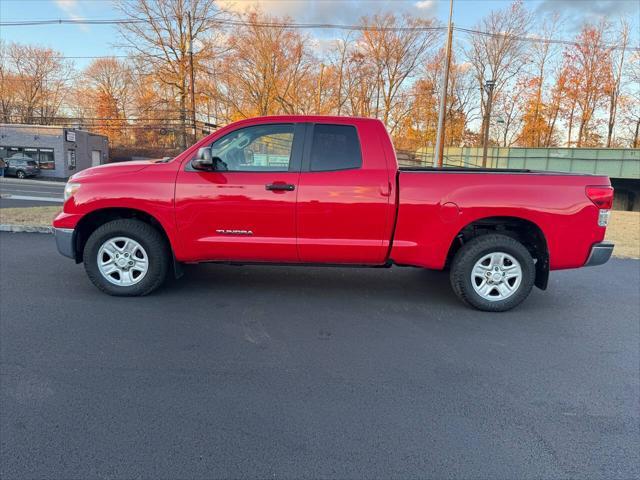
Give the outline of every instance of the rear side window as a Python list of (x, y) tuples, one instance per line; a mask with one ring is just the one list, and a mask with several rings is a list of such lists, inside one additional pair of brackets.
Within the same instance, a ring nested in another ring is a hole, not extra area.
[(359, 140), (355, 126), (346, 125), (315, 124), (314, 129), (310, 159), (310, 171), (332, 171), (339, 170), (356, 169), (362, 167), (362, 160)]

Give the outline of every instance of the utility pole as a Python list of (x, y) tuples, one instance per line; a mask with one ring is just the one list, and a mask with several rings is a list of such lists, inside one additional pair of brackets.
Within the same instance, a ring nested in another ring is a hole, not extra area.
[(445, 123), (446, 107), (448, 88), (448, 82), (450, 69), (452, 50), (452, 43), (453, 25), (452, 21), (453, 7), (453, 0), (450, 0), (450, 8), (448, 28), (448, 38), (446, 48), (446, 57), (442, 88), (440, 100), (436, 143), (434, 151), (433, 167), (442, 167), (443, 163), (443, 156), (445, 136)]
[(320, 63), (320, 70), (318, 84), (317, 100), (316, 109), (316, 114), (318, 115), (320, 114), (321, 100), (322, 84), (324, 67), (324, 63)]
[(493, 91), (495, 84), (495, 80), (487, 80), (485, 83), (485, 91), (488, 96), (487, 105), (484, 118), (483, 147), (482, 167), (485, 168), (487, 163), (487, 153), (489, 137), (490, 123), (490, 116), (492, 107)]
[(195, 143), (197, 139), (196, 121), (195, 100), (195, 83), (194, 76), (193, 53), (193, 45), (192, 24), (192, 20), (191, 13), (189, 10), (188, 15), (188, 30), (189, 42), (188, 47), (190, 70), (190, 79), (191, 111), (191, 118), (193, 139), (193, 143)]

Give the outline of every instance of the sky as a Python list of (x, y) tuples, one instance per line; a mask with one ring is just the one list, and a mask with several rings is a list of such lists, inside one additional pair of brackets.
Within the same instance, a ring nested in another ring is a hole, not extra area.
[[(265, 11), (278, 16), (288, 15), (298, 23), (315, 23), (355, 24), (361, 16), (383, 11), (391, 11), (398, 14), (405, 13), (419, 17), (436, 17), (445, 24), (448, 17), (449, 0), (317, 0), (313, 1), (291, 0), (222, 0), (218, 2), (227, 9), (239, 11), (257, 3)], [(0, 26), (0, 38), (8, 42), (30, 43), (50, 47), (72, 57), (101, 56), (124, 53), (114, 48), (119, 34), (114, 25), (48, 25), (44, 26)], [(604, 14), (611, 18), (624, 17), (632, 23), (632, 43), (637, 45), (640, 37), (640, 0), (524, 0), (536, 18), (542, 18), (552, 12), (558, 12), (567, 20), (558, 36), (565, 39), (571, 39), (585, 21), (596, 21)], [(122, 17), (110, 0), (0, 0), (0, 21), (56, 19), (109, 19)], [(510, 4), (512, 0), (454, 0), (454, 23), (461, 27), (474, 27), (480, 19), (492, 10), (504, 8)], [(341, 32), (314, 29), (313, 35), (326, 39)], [(74, 60), (76, 66), (81, 68), (92, 60), (79, 58)]]

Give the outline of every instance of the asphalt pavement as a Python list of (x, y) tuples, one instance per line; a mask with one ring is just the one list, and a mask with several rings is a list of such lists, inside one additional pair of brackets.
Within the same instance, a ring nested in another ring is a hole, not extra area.
[(446, 274), (409, 268), (373, 269), (189, 265), (183, 278), (144, 298), (112, 298), (93, 288), (81, 267), (58, 255), (50, 235), (0, 233), (0, 479), (185, 478), (518, 478), (632, 479), (640, 477), (639, 363), (640, 261), (614, 259), (604, 266), (552, 273), (548, 292), (535, 289), (530, 298), (515, 311), (503, 314), (480, 313), (461, 305), (451, 292)]
[(26, 207), (37, 206), (51, 206), (62, 205), (63, 202), (64, 182), (57, 182), (29, 179), (19, 179), (10, 177), (0, 178), (0, 208)]

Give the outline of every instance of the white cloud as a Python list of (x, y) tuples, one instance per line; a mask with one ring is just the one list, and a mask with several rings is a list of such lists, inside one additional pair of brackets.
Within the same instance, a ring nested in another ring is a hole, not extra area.
[(416, 2), (415, 5), (418, 9), (429, 9), (433, 8), (434, 4), (434, 0), (423, 0)]
[[(70, 19), (75, 20), (81, 20), (84, 18), (78, 14), (80, 8), (78, 0), (55, 0), (54, 2), (57, 7), (65, 13)], [(79, 24), (78, 27), (85, 32), (89, 32), (89, 27), (85, 24)]]
[(573, 30), (577, 30), (586, 22), (594, 22), (604, 18), (615, 19), (619, 17), (624, 17), (629, 19), (637, 25), (638, 19), (640, 16), (640, 2), (637, 0), (601, 0), (597, 1), (589, 0), (543, 0), (539, 5), (536, 13), (543, 15), (553, 12), (561, 14), (569, 23), (569, 27)]
[(319, 1), (271, 0), (221, 0), (221, 7), (227, 10), (240, 13), (257, 6), (266, 13), (279, 17), (286, 16), (291, 17), (294, 21), (304, 23), (319, 23), (352, 24), (357, 23), (362, 16), (389, 11), (397, 15), (408, 14), (418, 17), (431, 17), (435, 12), (435, 0), (397, 0), (391, 1), (369, 0), (323, 0)]

